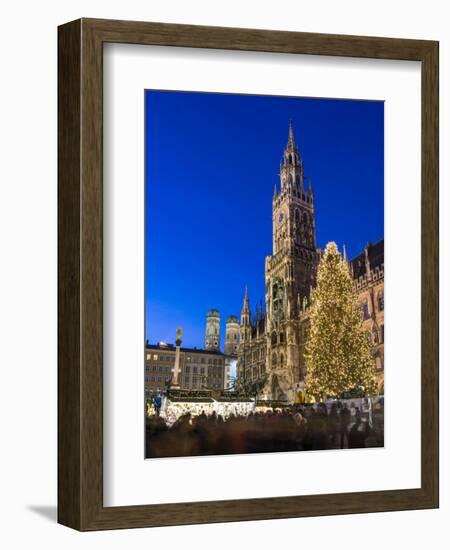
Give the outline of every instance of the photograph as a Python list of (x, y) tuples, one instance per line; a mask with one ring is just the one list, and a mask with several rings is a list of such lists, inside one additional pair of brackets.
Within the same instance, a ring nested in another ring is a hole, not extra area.
[(145, 96), (145, 300), (144, 370), (145, 458), (157, 458), (277, 452), (341, 450), (384, 446), (384, 101), (236, 94), (146, 89)]

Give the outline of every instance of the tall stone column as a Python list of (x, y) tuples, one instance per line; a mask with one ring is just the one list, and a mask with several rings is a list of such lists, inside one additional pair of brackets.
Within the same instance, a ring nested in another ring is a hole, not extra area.
[(178, 327), (177, 331), (176, 350), (175, 358), (175, 362), (173, 376), (171, 387), (175, 388), (179, 388), (180, 384), (180, 373), (181, 369), (180, 364), (181, 351), (182, 333), (182, 329)]

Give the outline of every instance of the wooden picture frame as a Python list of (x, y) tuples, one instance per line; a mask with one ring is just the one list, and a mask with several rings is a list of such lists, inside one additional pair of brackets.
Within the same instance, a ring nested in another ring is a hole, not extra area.
[[(438, 43), (433, 41), (347, 36), (90, 19), (82, 19), (60, 26), (58, 32), (58, 379), (58, 522), (81, 531), (311, 516), (433, 508), (438, 507)], [(422, 311), (421, 404), (421, 487), (415, 489), (238, 500), (109, 507), (103, 505), (103, 452), (102, 349), (103, 307), (102, 284), (103, 271), (102, 252), (102, 129), (103, 45), (107, 42), (301, 54), (420, 61), (422, 69)]]

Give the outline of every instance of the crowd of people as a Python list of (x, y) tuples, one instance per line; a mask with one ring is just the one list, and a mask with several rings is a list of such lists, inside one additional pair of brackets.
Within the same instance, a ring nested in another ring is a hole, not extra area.
[(162, 457), (235, 454), (290, 451), (302, 451), (349, 448), (380, 447), (384, 446), (384, 404), (381, 399), (369, 407), (361, 407), (352, 402), (333, 402), (331, 406), (321, 403), (314, 405), (299, 405), (263, 412), (253, 412), (247, 415), (232, 415), (226, 418), (214, 412), (208, 416), (204, 411), (196, 416), (186, 413), (181, 416), (170, 427), (158, 413), (146, 419), (146, 458)]

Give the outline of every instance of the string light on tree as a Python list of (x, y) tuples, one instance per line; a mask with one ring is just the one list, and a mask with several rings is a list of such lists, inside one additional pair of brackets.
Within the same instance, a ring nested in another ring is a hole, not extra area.
[(316, 287), (312, 294), (312, 302), (310, 310), (310, 331), (306, 347), (305, 359), (307, 368), (306, 387), (307, 394), (321, 399), (326, 397), (337, 396), (348, 390), (363, 388), (366, 395), (374, 392), (376, 388), (374, 366), (371, 350), (372, 345), (369, 334), (363, 327), (361, 316), (356, 297), (352, 291), (352, 282), (347, 261), (342, 258), (335, 243), (329, 242), (318, 266)]

